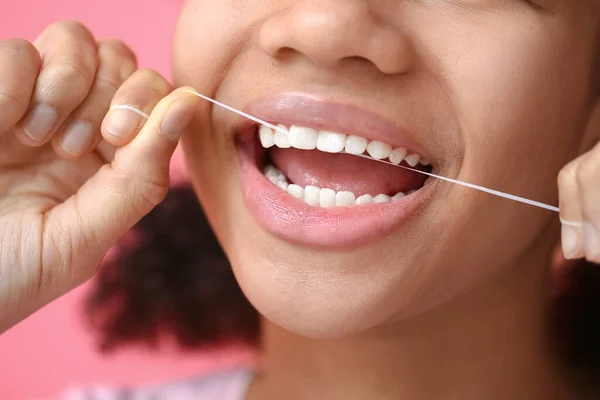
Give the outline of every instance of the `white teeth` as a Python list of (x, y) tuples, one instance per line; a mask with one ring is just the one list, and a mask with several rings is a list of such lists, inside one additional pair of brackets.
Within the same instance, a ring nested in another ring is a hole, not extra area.
[(320, 190), (320, 194), (319, 203), (321, 207), (327, 208), (334, 207), (336, 204), (336, 193), (333, 189), (324, 188)]
[(263, 173), (266, 177), (275, 181), (275, 185), (277, 181), (286, 181), (286, 177), (284, 173), (275, 167), (271, 165), (268, 165), (264, 168)]
[(387, 158), (390, 156), (392, 150), (391, 145), (376, 141), (371, 141), (367, 147), (367, 151), (372, 158), (380, 160)]
[[(302, 150), (318, 150), (330, 153), (339, 153), (343, 151), (350, 154), (361, 155), (367, 152), (370, 157), (377, 160), (388, 159), (391, 164), (398, 165), (404, 161), (412, 167), (416, 167), (419, 163), (425, 166), (431, 165), (429, 161), (423, 158), (418, 154), (408, 154), (407, 149), (401, 147), (393, 149), (391, 145), (377, 141), (369, 142), (366, 138), (354, 135), (348, 136), (344, 134), (328, 131), (318, 131), (311, 128), (292, 125), (289, 129), (282, 125), (277, 126), (284, 132), (261, 125), (259, 129), (259, 136), (261, 144), (264, 148), (270, 148), (274, 146), (285, 149), (292, 147)], [(355, 194), (347, 191), (337, 192), (331, 189), (312, 186), (302, 187), (298, 185), (289, 183), (284, 173), (269, 164), (263, 171), (266, 178), (275, 185), (297, 199), (304, 200), (307, 204), (326, 208), (333, 207), (346, 207), (357, 205), (376, 203), (385, 203), (401, 199), (414, 193), (414, 189), (405, 194), (401, 192), (391, 197), (385, 194), (380, 194), (374, 197), (368, 194), (362, 195), (357, 198)]]
[(420, 159), (420, 155), (416, 154), (412, 154), (406, 157), (405, 158), (406, 162), (412, 167), (414, 167), (419, 163)]
[(403, 161), (407, 154), (407, 150), (403, 148), (395, 148), (391, 153), (389, 157), (390, 162), (394, 164), (394, 165), (398, 165)]
[(398, 193), (392, 197), (392, 200), (399, 200), (407, 196), (404, 193), (400, 192)]
[(264, 148), (269, 148), (275, 145), (274, 134), (272, 129), (264, 125), (261, 125), (259, 130), (259, 134), (261, 143)]
[(292, 125), (289, 129), (283, 125), (278, 125), (284, 132), (274, 130), (262, 124), (259, 129), (260, 142), (265, 149), (274, 146), (286, 149), (292, 147), (302, 150), (318, 150), (329, 153), (339, 153), (343, 151), (350, 154), (361, 155), (367, 152), (370, 157), (377, 160), (388, 159), (391, 164), (398, 165), (404, 161), (412, 167), (416, 167), (419, 163), (425, 166), (431, 165), (429, 161), (416, 154), (408, 154), (407, 149), (401, 147), (393, 149), (389, 144), (377, 141), (369, 142), (366, 138), (354, 135), (347, 135), (340, 133), (328, 131), (318, 131), (312, 128)]
[(346, 141), (345, 148), (346, 153), (358, 155), (362, 154), (366, 151), (368, 144), (368, 140), (363, 137), (353, 135), (349, 135)]
[(345, 191), (341, 191), (343, 192), (338, 192), (336, 195), (336, 206), (339, 207), (344, 207), (351, 206), (355, 205), (355, 195), (351, 192)]
[(314, 186), (308, 186), (304, 188), (296, 184), (289, 184), (287, 178), (282, 171), (271, 165), (266, 165), (263, 171), (264, 175), (276, 186), (293, 197), (299, 199), (312, 206), (319, 206), (324, 208), (339, 207), (348, 207), (358, 205), (377, 203), (385, 203), (396, 200), (399, 200), (415, 192), (414, 189), (405, 194), (402, 191), (391, 197), (385, 194), (380, 194), (374, 197), (368, 194), (363, 195), (357, 198), (355, 194), (349, 191), (343, 191), (337, 192), (328, 188), (321, 188)]
[(277, 147), (282, 148), (290, 148), (291, 146), (289, 140), (289, 133), (288, 129), (284, 126), (283, 125), (279, 125), (278, 127), (286, 131), (286, 133), (279, 131), (279, 130), (275, 132), (274, 137), (274, 142)]
[(356, 201), (356, 205), (369, 204), (373, 203), (374, 201), (373, 197), (370, 195), (368, 194), (367, 194), (360, 196)]
[(319, 205), (320, 201), (320, 195), (321, 189), (317, 187), (308, 185), (310, 186), (306, 186), (305, 190), (304, 199), (306, 203), (312, 206), (316, 206)]
[(299, 199), (304, 199), (304, 188), (298, 185), (294, 184), (290, 184), (287, 190), (290, 195)]
[(289, 184), (287, 182), (283, 181), (278, 181), (276, 185), (282, 190), (287, 192), (288, 190)]
[(289, 132), (289, 142), (292, 147), (303, 150), (314, 150), (317, 146), (318, 131), (314, 129), (296, 126), (291, 126)]
[(376, 203), (386, 203), (391, 201), (391, 197), (387, 195), (383, 194), (382, 194), (375, 196), (374, 201)]
[(338, 133), (326, 131), (320, 131), (318, 134), (317, 145), (316, 147), (321, 151), (331, 153), (338, 153), (345, 149), (346, 143), (346, 135)]

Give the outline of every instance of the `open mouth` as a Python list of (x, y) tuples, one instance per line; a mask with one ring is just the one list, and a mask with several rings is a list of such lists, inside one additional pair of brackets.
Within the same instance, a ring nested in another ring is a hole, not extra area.
[[(258, 130), (261, 145), (266, 151), (263, 159), (257, 160), (266, 178), (281, 190), (311, 206), (324, 208), (345, 207), (376, 203), (385, 203), (402, 199), (413, 194), (424, 186), (427, 177), (412, 171), (393, 166), (403, 165), (429, 172), (433, 171), (430, 163), (420, 155), (403, 147), (395, 147), (389, 144), (359, 136), (293, 125), (289, 127), (279, 125), (280, 131), (276, 131), (262, 124)], [(377, 162), (376, 160), (384, 160), (394, 165)], [(354, 155), (363, 155), (361, 159)]]
[(254, 102), (246, 109), (250, 114), (281, 128), (277, 130), (243, 120), (236, 128), (236, 137), (243, 193), (248, 210), (265, 230), (287, 241), (315, 247), (338, 248), (350, 248), (378, 240), (399, 230), (417, 214), (437, 186), (423, 174), (398, 167), (405, 166), (427, 172), (435, 171), (435, 158), (422, 151), (410, 134), (391, 122), (364, 109), (349, 105), (329, 102), (311, 95), (288, 93)]

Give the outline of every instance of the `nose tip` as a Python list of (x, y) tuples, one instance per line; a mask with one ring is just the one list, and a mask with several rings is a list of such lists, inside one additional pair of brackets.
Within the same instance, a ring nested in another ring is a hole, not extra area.
[(361, 0), (302, 0), (283, 12), (276, 14), (265, 22), (259, 33), (259, 44), (262, 49), (273, 57), (283, 58), (286, 53), (292, 52), (303, 55), (315, 65), (322, 68), (332, 68), (338, 66), (343, 60), (356, 59), (369, 62), (385, 74), (397, 74), (405, 72), (411, 67), (413, 59), (409, 38), (394, 27), (386, 24), (383, 18), (377, 18), (366, 2)]

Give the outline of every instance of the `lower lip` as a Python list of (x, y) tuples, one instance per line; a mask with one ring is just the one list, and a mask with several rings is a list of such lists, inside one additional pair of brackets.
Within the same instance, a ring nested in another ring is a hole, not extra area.
[(338, 248), (345, 248), (368, 244), (377, 241), (401, 229), (417, 212), (432, 194), (432, 180), (427, 180), (425, 186), (411, 195), (399, 200), (381, 204), (370, 204), (350, 207), (330, 208), (313, 207), (281, 190), (270, 182), (257, 167), (257, 149), (254, 143), (238, 143), (238, 153), (240, 157), (242, 182), (245, 201), (251, 213), (266, 230), (284, 240), (313, 247)]

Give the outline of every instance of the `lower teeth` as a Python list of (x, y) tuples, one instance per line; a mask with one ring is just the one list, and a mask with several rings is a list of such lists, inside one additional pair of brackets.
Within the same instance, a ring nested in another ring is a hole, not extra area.
[(399, 200), (415, 192), (415, 190), (406, 193), (400, 192), (391, 197), (385, 194), (381, 194), (374, 196), (367, 194), (362, 195), (357, 198), (354, 193), (346, 191), (337, 192), (331, 189), (318, 187), (309, 185), (304, 188), (295, 184), (289, 184), (287, 178), (283, 172), (271, 165), (267, 165), (263, 172), (266, 178), (275, 185), (292, 196), (303, 201), (312, 206), (318, 206), (326, 208), (335, 207), (344, 207), (367, 204), (378, 203), (386, 203), (392, 201)]

